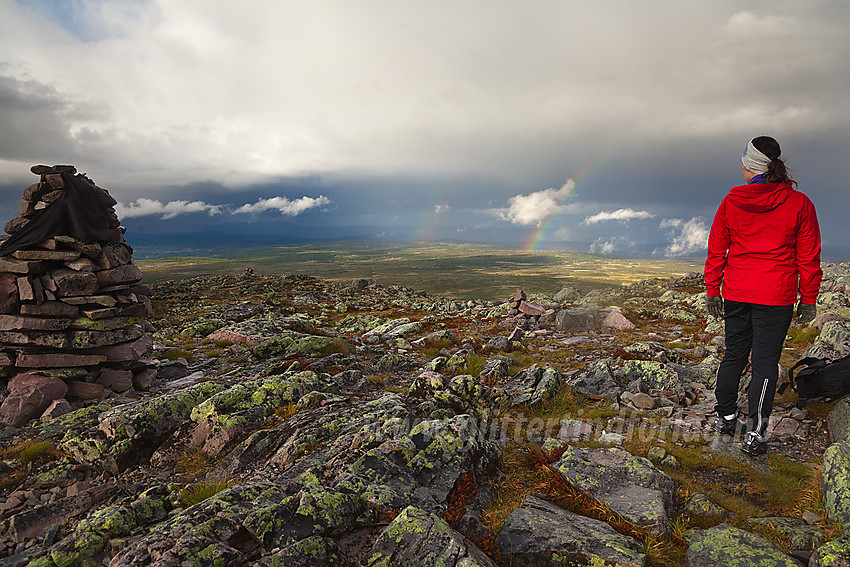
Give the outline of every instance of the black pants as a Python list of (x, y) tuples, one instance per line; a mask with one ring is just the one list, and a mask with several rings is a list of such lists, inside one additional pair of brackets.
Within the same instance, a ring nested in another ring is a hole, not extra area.
[(724, 300), (724, 314), (726, 338), (726, 351), (717, 373), (715, 393), (717, 401), (715, 408), (719, 415), (725, 416), (737, 413), (737, 397), (740, 378), (752, 353), (752, 377), (748, 391), (748, 413), (747, 431), (754, 431), (763, 436), (767, 429), (769, 417), (772, 410), (778, 375), (778, 365), (784, 342), (793, 314), (793, 305), (781, 306), (772, 306)]

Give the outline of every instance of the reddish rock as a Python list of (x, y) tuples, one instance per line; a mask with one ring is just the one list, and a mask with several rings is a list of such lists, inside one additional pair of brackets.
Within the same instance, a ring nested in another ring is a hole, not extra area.
[(71, 297), (92, 295), (99, 287), (97, 275), (91, 272), (78, 272), (68, 269), (53, 270), (50, 274), (56, 285), (56, 293), (58, 297)]
[(71, 412), (74, 408), (63, 398), (52, 401), (40, 418), (41, 421), (48, 421)]
[(630, 330), (635, 328), (635, 325), (626, 318), (620, 311), (615, 309), (608, 314), (603, 321), (602, 326), (607, 328), (611, 328), (617, 330)]
[(5, 314), (0, 316), (0, 330), (5, 331), (29, 330), (38, 331), (57, 331), (67, 329), (73, 321), (69, 319), (49, 319)]
[(31, 419), (40, 416), (52, 402), (65, 396), (68, 388), (61, 379), (31, 374), (18, 374), (9, 382), (9, 394), (0, 407), (0, 421), (14, 427), (19, 427)]
[(17, 291), (16, 278), (14, 274), (2, 273), (0, 276), (0, 314), (8, 314), (13, 312), (13, 308), (17, 303)]
[(137, 390), (144, 391), (149, 389), (157, 375), (157, 371), (152, 368), (146, 368), (136, 373), (133, 378), (133, 387)]
[(518, 308), (520, 312), (530, 316), (540, 316), (546, 314), (546, 309), (540, 305), (533, 302), (528, 302), (523, 299), (520, 303)]
[(55, 261), (70, 262), (78, 259), (81, 255), (79, 251), (45, 250), (18, 250), (12, 253), (12, 257), (22, 260), (36, 260)]
[(74, 367), (95, 365), (106, 361), (107, 356), (88, 354), (84, 355), (65, 353), (29, 353), (21, 352), (16, 359), (16, 366), (20, 368), (45, 368)]
[(123, 344), (92, 349), (90, 353), (104, 356), (107, 362), (120, 362), (136, 360), (147, 355), (153, 349), (153, 337), (151, 333), (146, 333), (137, 339)]
[(22, 304), (20, 307), (20, 314), (22, 315), (47, 317), (76, 318), (80, 316), (79, 309), (76, 307), (62, 302), (52, 301), (47, 301), (38, 305), (34, 304)]
[(18, 274), (31, 274), (41, 271), (42, 266), (42, 262), (38, 261), (27, 261), (15, 259), (7, 256), (8, 257), (0, 257), (0, 272), (6, 272)]
[(134, 283), (141, 280), (142, 276), (141, 272), (137, 266), (133, 264), (129, 264), (112, 269), (100, 271), (96, 275), (99, 286), (107, 286), (128, 283)]
[(104, 270), (112, 269), (132, 263), (132, 248), (124, 242), (110, 242), (103, 246), (101, 254), (96, 260), (99, 267)]
[(256, 338), (248, 336), (228, 330), (221, 329), (210, 334), (206, 338), (212, 341), (227, 341), (233, 344), (246, 345), (255, 344), (259, 343)]
[(102, 384), (77, 381), (70, 381), (66, 384), (68, 385), (67, 397), (82, 400), (94, 400), (103, 398), (106, 394), (106, 389)]
[(133, 385), (133, 373), (128, 370), (103, 369), (100, 376), (96, 382), (102, 385), (106, 388), (114, 392), (120, 393), (129, 390)]

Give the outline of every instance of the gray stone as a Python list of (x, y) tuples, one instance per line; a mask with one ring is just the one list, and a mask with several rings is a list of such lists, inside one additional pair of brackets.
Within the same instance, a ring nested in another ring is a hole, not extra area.
[(568, 332), (572, 333), (581, 332), (585, 332), (599, 329), (604, 316), (600, 315), (600, 310), (593, 308), (573, 308), (561, 310), (557, 313), (556, 318), (555, 329), (560, 332)]
[(684, 563), (688, 567), (716, 567), (720, 565), (727, 567), (752, 567), (756, 565), (766, 567), (800, 567), (801, 563), (784, 553), (763, 537), (725, 524), (721, 524), (712, 528), (703, 530), (691, 530), (685, 533), (689, 544)]
[(828, 426), (830, 437), (833, 442), (837, 442), (842, 441), (850, 443), (850, 398), (844, 398), (833, 404), (833, 408), (828, 417)]
[(495, 539), (496, 548), (502, 555), (511, 557), (523, 564), (544, 567), (555, 567), (565, 565), (594, 565), (643, 566), (645, 559), (641, 544), (632, 538), (618, 533), (606, 523), (570, 512), (533, 496), (527, 496), (520, 507), (511, 512)]
[(822, 530), (817, 526), (808, 524), (805, 520), (800, 518), (780, 517), (763, 517), (759, 518), (751, 518), (747, 520), (748, 524), (755, 525), (769, 526), (777, 532), (787, 537), (793, 549), (802, 550), (812, 550), (824, 543)]
[(505, 386), (505, 392), (513, 398), (512, 405), (516, 406), (522, 404), (537, 406), (554, 398), (560, 389), (562, 382), (562, 378), (559, 372), (552, 368), (539, 368), (535, 364), (522, 372)]
[(850, 321), (830, 321), (824, 324), (823, 328), (812, 346), (806, 351), (805, 356), (818, 358), (837, 359), (850, 354)]
[(473, 544), (456, 532), (442, 519), (436, 515), (412, 506), (408, 506), (402, 510), (389, 526), (385, 528), (369, 552), (364, 555), (360, 564), (364, 567), (382, 567), (391, 565), (395, 567), (419, 567), (425, 565), (439, 565), (447, 567), (496, 567), (495, 563)]
[(843, 536), (830, 541), (815, 550), (810, 559), (808, 567), (850, 567), (850, 536)]
[(667, 534), (670, 530), (667, 510), (671, 508), (676, 487), (675, 481), (658, 469), (646, 458), (632, 455), (624, 449), (617, 447), (605, 449), (589, 449), (569, 447), (553, 466), (572, 485), (584, 491), (631, 521), (658, 533)]
[(55, 283), (57, 297), (70, 297), (87, 296), (93, 294), (98, 288), (98, 278), (93, 272), (79, 272), (68, 269), (59, 269), (50, 272), (50, 277)]
[(845, 530), (850, 529), (850, 443), (842, 441), (833, 444), (824, 452), (821, 483), (824, 503), (829, 520), (842, 525)]

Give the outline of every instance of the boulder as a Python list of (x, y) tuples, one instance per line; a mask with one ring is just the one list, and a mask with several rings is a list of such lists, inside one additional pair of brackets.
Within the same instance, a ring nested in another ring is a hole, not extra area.
[(58, 378), (23, 373), (15, 376), (9, 383), (9, 394), (0, 406), (0, 422), (15, 427), (19, 427), (31, 419), (40, 417), (53, 402), (64, 397), (68, 390), (66, 384)]
[(635, 325), (624, 316), (618, 309), (614, 309), (602, 320), (602, 328), (610, 328), (616, 330), (630, 330), (635, 329)]
[(575, 333), (585, 332), (599, 329), (604, 316), (600, 314), (599, 309), (589, 307), (585, 308), (575, 308), (560, 310), (556, 316), (555, 329), (560, 332)]
[(360, 564), (364, 567), (381, 567), (391, 565), (395, 567), (417, 567), (425, 565), (439, 565), (447, 567), (496, 567), (495, 563), (473, 544), (451, 528), (445, 521), (436, 515), (409, 505), (401, 511), (391, 524), (384, 529), (369, 552), (364, 555)]
[(645, 561), (642, 545), (632, 538), (619, 533), (606, 523), (576, 514), (529, 495), (524, 500), (521, 506), (513, 511), (505, 521), (495, 539), (496, 550), (502, 555), (511, 557), (520, 564), (544, 567), (556, 567), (564, 565), (610, 565), (642, 567)]
[(787, 555), (763, 537), (725, 524), (721, 524), (710, 529), (700, 530), (691, 530), (685, 533), (689, 545), (685, 557), (685, 566), (690, 567), (715, 567), (719, 565), (730, 567), (774, 566), (779, 567), (801, 567), (801, 563)]
[(835, 539), (817, 548), (812, 555), (807, 567), (850, 567), (850, 536), (844, 536)]
[(513, 378), (504, 388), (506, 393), (513, 397), (512, 406), (522, 405), (537, 406), (553, 399), (557, 394), (562, 384), (562, 378), (559, 372), (552, 368), (538, 368), (536, 364), (533, 365)]
[(841, 441), (831, 445), (824, 454), (823, 461), (821, 486), (824, 504), (830, 521), (838, 523), (846, 529), (850, 529), (850, 443)]
[(824, 325), (820, 333), (813, 344), (805, 353), (805, 357), (825, 358), (834, 360), (850, 354), (850, 321), (828, 321)]
[(782, 517), (761, 517), (747, 519), (747, 524), (754, 525), (767, 526), (786, 537), (791, 545), (791, 548), (797, 550), (811, 550), (823, 544), (824, 540), (822, 531), (817, 525), (811, 525), (802, 518)]
[(837, 442), (842, 441), (850, 443), (850, 398), (846, 397), (833, 404), (833, 408), (828, 417), (828, 426), (830, 437), (833, 442)]
[(580, 448), (570, 446), (553, 466), (571, 485), (587, 493), (627, 519), (660, 534), (668, 534), (670, 530), (668, 512), (671, 508), (676, 488), (675, 481), (658, 469), (646, 458), (632, 455), (624, 449), (617, 447), (597, 449)]

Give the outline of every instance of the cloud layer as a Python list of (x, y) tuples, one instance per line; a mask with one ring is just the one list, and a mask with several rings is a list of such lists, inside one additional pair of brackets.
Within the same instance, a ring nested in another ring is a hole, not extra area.
[(206, 212), (211, 216), (223, 213), (236, 214), (254, 214), (269, 211), (276, 211), (285, 216), (296, 216), (310, 209), (328, 205), (332, 202), (328, 198), (321, 196), (315, 198), (304, 196), (294, 200), (278, 196), (267, 199), (261, 198), (253, 204), (245, 204), (237, 208), (232, 209), (226, 206), (209, 204), (201, 201), (193, 201), (177, 200), (164, 203), (155, 199), (141, 198), (127, 204), (119, 203), (115, 205), (116, 214), (121, 219), (157, 215), (162, 219), (170, 219), (180, 215), (202, 212)]

